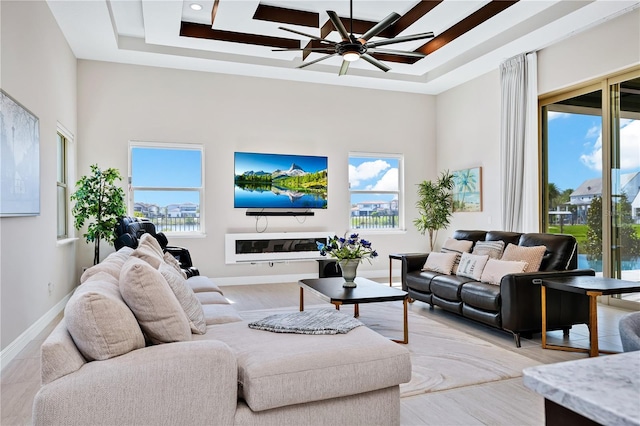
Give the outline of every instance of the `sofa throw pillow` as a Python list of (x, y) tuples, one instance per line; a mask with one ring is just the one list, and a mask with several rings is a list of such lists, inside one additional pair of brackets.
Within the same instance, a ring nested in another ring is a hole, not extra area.
[(180, 273), (171, 266), (167, 264), (162, 264), (158, 270), (166, 280), (188, 318), (191, 332), (195, 334), (206, 334), (206, 324), (204, 314), (201, 303), (196, 297), (192, 289), (187, 285), (185, 280)]
[(164, 258), (164, 254), (158, 242), (151, 234), (146, 233), (141, 236), (137, 247), (131, 254), (131, 256), (136, 257), (143, 260), (153, 267), (157, 269), (161, 264), (165, 262)]
[(450, 275), (458, 254), (454, 253), (445, 253), (432, 252), (428, 256), (424, 266), (423, 270), (427, 270), (437, 272), (448, 275)]
[(500, 260), (513, 261), (519, 261), (526, 262), (528, 265), (524, 272), (534, 272), (538, 271), (546, 250), (546, 246), (535, 246), (529, 247), (523, 246), (519, 246), (512, 244), (508, 244)]
[(178, 261), (171, 253), (167, 252), (163, 255), (164, 262), (169, 265), (175, 269), (184, 279), (188, 278), (186, 274), (182, 269)]
[(477, 255), (486, 255), (490, 258), (495, 259), (500, 259), (503, 253), (505, 244), (504, 241), (478, 241), (473, 249), (472, 254)]
[(493, 259), (488, 259), (481, 276), (480, 281), (491, 284), (500, 285), (501, 280), (505, 275), (515, 273), (520, 273), (524, 272), (527, 266), (527, 262), (515, 261), (508, 261)]
[(108, 280), (104, 281), (99, 278), (98, 274), (77, 288), (65, 307), (64, 316), (67, 329), (78, 349), (87, 360), (105, 360), (122, 355), (145, 346), (145, 340), (142, 332), (134, 315), (122, 299), (118, 287)]
[(191, 330), (187, 317), (174, 294), (160, 272), (144, 261), (136, 257), (131, 257), (123, 266), (119, 282), (119, 286), (122, 297), (137, 319), (141, 328), (151, 343), (166, 343), (191, 340)]
[(489, 258), (488, 255), (476, 255), (468, 253), (462, 253), (457, 270), (456, 274), (457, 276), (471, 278), (479, 282), (484, 268)]
[(453, 275), (457, 272), (457, 268), (460, 260), (461, 254), (465, 252), (470, 252), (474, 242), (467, 240), (457, 240), (452, 238), (448, 238), (443, 245), (440, 251), (442, 253), (453, 253), (457, 254), (452, 271)]

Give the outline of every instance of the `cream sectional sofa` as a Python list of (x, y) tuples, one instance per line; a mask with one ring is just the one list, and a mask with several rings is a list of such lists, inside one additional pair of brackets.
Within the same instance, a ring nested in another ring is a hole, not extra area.
[(136, 250), (123, 248), (83, 274), (80, 285), (66, 306), (64, 318), (42, 345), (42, 386), (35, 398), (33, 408), (33, 425), (71, 425), (150, 425), (165, 424), (196, 425), (238, 425), (271, 424), (275, 425), (340, 424), (350, 425), (399, 424), (400, 409), (399, 384), (411, 380), (411, 364), (408, 350), (363, 326), (358, 327), (345, 334), (325, 335), (285, 334), (251, 329), (224, 297), (221, 290), (207, 277), (199, 276), (184, 279), (169, 257), (164, 257), (152, 238), (143, 240)]

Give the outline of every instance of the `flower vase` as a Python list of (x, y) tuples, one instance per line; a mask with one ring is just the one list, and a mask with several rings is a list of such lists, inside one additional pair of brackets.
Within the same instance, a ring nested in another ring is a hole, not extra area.
[(357, 286), (354, 281), (356, 277), (358, 267), (360, 263), (360, 259), (345, 259), (338, 262), (342, 271), (342, 276), (345, 281), (342, 287), (348, 288), (352, 288)]

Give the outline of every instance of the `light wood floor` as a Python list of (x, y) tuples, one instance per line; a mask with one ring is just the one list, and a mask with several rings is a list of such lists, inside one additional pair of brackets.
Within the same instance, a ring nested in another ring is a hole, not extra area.
[[(523, 387), (521, 377), (405, 398), (401, 399), (401, 424), (406, 425), (544, 425), (543, 398)], [(40, 346), (62, 316), (54, 321), (15, 358), (2, 370), (0, 394), (0, 425), (27, 425), (31, 423), (31, 408), (34, 397), (40, 386)], [(540, 334), (530, 339), (523, 339), (521, 348), (516, 348), (510, 334), (484, 326), (438, 309), (431, 309), (424, 303), (416, 301), (409, 307), (413, 312), (439, 322), (540, 362), (549, 363), (586, 358), (585, 354), (540, 349)], [(296, 283), (222, 287), (225, 297), (240, 311), (295, 306), (299, 304), (299, 291)], [(598, 320), (600, 347), (604, 349), (621, 351), (618, 331), (618, 320), (626, 311), (606, 306), (599, 306)], [(588, 331), (586, 326), (575, 326), (568, 341), (564, 339), (564, 344), (585, 346), (588, 341)], [(324, 303), (310, 294), (305, 294), (305, 304)], [(549, 341), (562, 340), (562, 332), (549, 333)]]

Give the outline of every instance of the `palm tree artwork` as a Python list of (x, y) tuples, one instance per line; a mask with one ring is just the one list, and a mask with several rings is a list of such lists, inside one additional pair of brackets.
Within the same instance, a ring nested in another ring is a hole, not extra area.
[(477, 212), (482, 211), (481, 182), (481, 167), (476, 167), (453, 172), (454, 188), (453, 193), (454, 204), (453, 209), (456, 212)]

